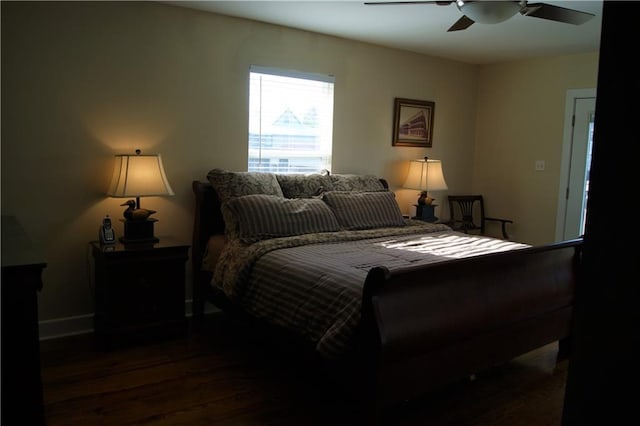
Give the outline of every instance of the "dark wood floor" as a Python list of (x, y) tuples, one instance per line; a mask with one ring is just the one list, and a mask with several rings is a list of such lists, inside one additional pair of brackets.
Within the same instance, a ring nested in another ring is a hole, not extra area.
[[(208, 317), (203, 330), (188, 337), (109, 351), (98, 350), (91, 335), (44, 341), (41, 345), (45, 407), (48, 425), (219, 425), (360, 425), (359, 414), (351, 400), (319, 369), (308, 369), (314, 363), (298, 352), (273, 346), (261, 340), (243, 338), (243, 333), (219, 315)], [(560, 425), (568, 361), (556, 364), (557, 344), (551, 344), (516, 359), (508, 364), (477, 375), (476, 379), (451, 384), (418, 400), (393, 408), (377, 420), (383, 425), (468, 425), (479, 426)]]

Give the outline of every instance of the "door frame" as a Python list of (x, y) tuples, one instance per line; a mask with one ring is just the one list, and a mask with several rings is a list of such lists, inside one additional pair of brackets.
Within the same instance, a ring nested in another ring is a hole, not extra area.
[(583, 98), (596, 98), (597, 89), (593, 88), (586, 89), (571, 89), (567, 90), (565, 105), (565, 113), (563, 139), (560, 171), (556, 223), (555, 240), (560, 241), (564, 240), (565, 217), (567, 206), (566, 192), (568, 184), (570, 169), (573, 132), (573, 118), (576, 99)]

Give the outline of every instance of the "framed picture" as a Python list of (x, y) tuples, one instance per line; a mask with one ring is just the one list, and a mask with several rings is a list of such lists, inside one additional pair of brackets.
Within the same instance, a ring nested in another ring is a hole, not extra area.
[(432, 140), (433, 126), (435, 103), (431, 101), (424, 101), (400, 98), (395, 98), (394, 111), (394, 126), (392, 144), (394, 146), (419, 147), (432, 147)]

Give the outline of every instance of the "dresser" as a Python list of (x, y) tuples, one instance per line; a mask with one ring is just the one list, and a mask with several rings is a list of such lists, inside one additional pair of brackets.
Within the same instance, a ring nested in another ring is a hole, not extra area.
[(1, 258), (2, 278), (1, 282), (2, 358), (2, 406), (2, 425), (20, 424), (29, 425), (40, 425), (45, 423), (41, 372), (38, 317), (38, 293), (43, 288), (42, 272), (46, 265), (41, 252), (32, 242), (15, 216), (2, 215), (1, 230), (2, 237)]

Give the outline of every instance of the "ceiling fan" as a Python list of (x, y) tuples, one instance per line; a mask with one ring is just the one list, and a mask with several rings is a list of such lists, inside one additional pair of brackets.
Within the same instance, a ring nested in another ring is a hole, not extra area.
[(529, 3), (525, 0), (517, 1), (473, 1), (452, 0), (448, 1), (395, 1), (365, 2), (364, 5), (398, 5), (421, 4), (434, 4), (444, 6), (454, 3), (463, 15), (460, 19), (453, 24), (447, 31), (457, 31), (466, 29), (475, 23), (493, 24), (505, 21), (518, 13), (522, 15), (577, 25), (585, 23), (595, 15), (589, 13), (557, 6), (545, 3)]

